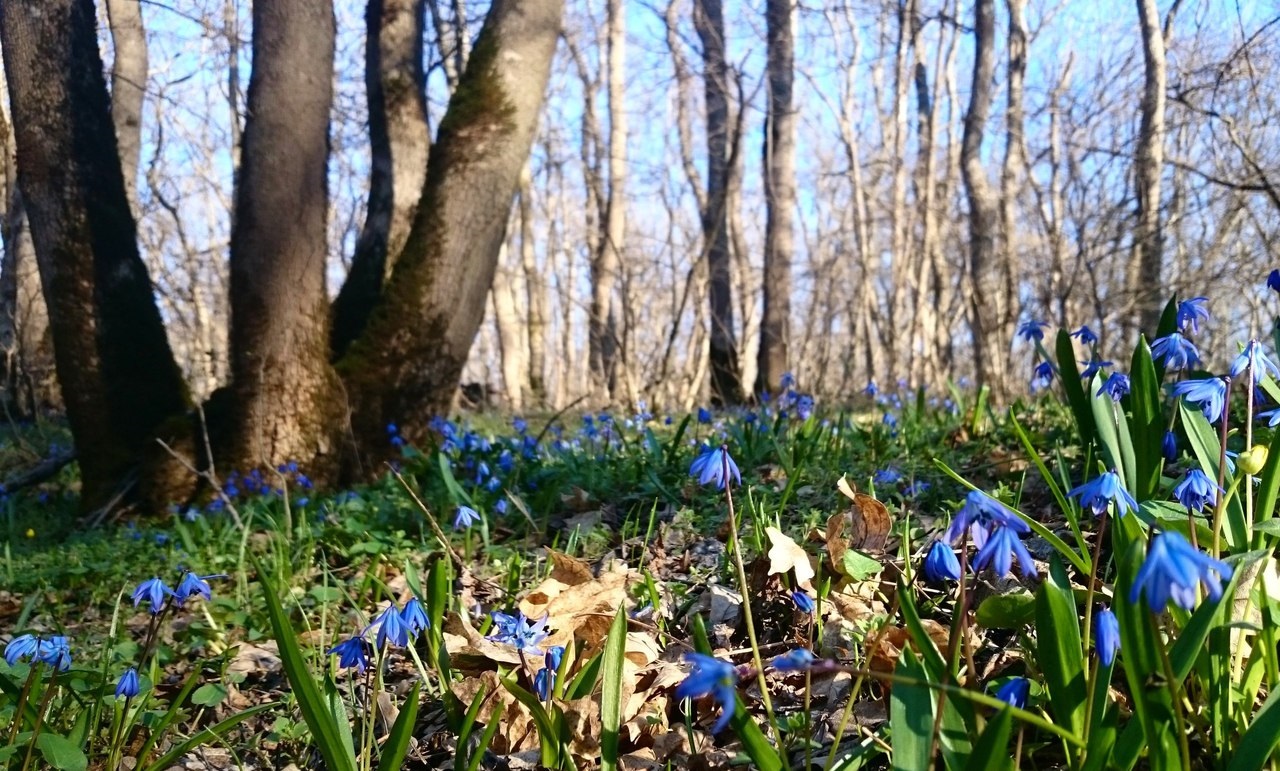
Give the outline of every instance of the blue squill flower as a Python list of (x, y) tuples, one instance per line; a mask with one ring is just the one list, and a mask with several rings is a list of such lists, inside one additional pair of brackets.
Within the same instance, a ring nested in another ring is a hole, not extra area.
[(1224, 380), (1216, 377), (1202, 379), (1184, 380), (1173, 385), (1172, 393), (1176, 396), (1194, 404), (1199, 407), (1207, 420), (1211, 423), (1218, 421), (1222, 416), (1226, 397), (1226, 384)]
[(214, 578), (221, 578), (221, 575), (212, 575), (200, 576), (190, 571), (186, 571), (173, 595), (178, 605), (182, 605), (193, 596), (201, 596), (207, 601), (211, 600), (211, 587), (207, 579)]
[(12, 667), (22, 660), (30, 660), (35, 657), (39, 647), (39, 638), (31, 634), (24, 634), (12, 639), (6, 646), (4, 653), (4, 658), (7, 664)]
[(1017, 329), (1017, 336), (1028, 342), (1035, 342), (1043, 340), (1045, 323), (1034, 319), (1023, 322)]
[(787, 391), (794, 388), (796, 382), (796, 378), (792, 372), (788, 371), (781, 376), (780, 385), (780, 389), (783, 391)]
[(1209, 319), (1210, 315), (1206, 307), (1208, 299), (1202, 296), (1189, 299), (1178, 303), (1176, 313), (1176, 323), (1178, 328), (1183, 334), (1192, 333), (1199, 333), (1199, 324)]
[(799, 611), (808, 614), (814, 613), (815, 605), (814, 600), (803, 590), (799, 590), (792, 591), (790, 596)]
[(1151, 346), (1151, 352), (1154, 360), (1163, 364), (1166, 369), (1175, 370), (1189, 369), (1200, 363), (1199, 352), (1195, 345), (1176, 331), (1154, 341)]
[(959, 580), (961, 573), (959, 561), (954, 548), (949, 544), (941, 540), (936, 540), (930, 548), (923, 563), (923, 570), (926, 580), (933, 584), (942, 583), (947, 580)]
[(551, 696), (554, 690), (557, 673), (563, 658), (565, 646), (551, 646), (547, 651), (544, 658), (544, 666), (540, 669), (535, 677), (535, 690), (540, 700), (547, 701)]
[(340, 643), (327, 651), (325, 655), (338, 655), (340, 668), (356, 668), (358, 672), (363, 673), (370, 663), (370, 645), (363, 635), (356, 635)]
[(403, 647), (409, 643), (409, 630), (402, 618), (400, 612), (392, 602), (374, 620), (370, 626), (377, 626), (376, 644), (379, 650), (387, 644)]
[(68, 638), (61, 635), (52, 635), (54, 636), (40, 638), (35, 658), (61, 672), (69, 670), (72, 663)]
[(1163, 612), (1170, 600), (1187, 611), (1195, 607), (1199, 588), (1203, 587), (1211, 600), (1215, 601), (1222, 596), (1222, 580), (1230, 580), (1234, 570), (1225, 563), (1211, 557), (1192, 547), (1185, 537), (1175, 531), (1165, 531), (1153, 536), (1146, 557), (1135, 578), (1129, 594), (1129, 601), (1134, 604), (1144, 594), (1150, 608), (1157, 613)]
[[(973, 490), (968, 493), (964, 504), (953, 518), (944, 537), (949, 543), (956, 544), (967, 530), (975, 537), (975, 544), (980, 550), (985, 544), (985, 536), (994, 526), (1006, 526), (1018, 533), (1027, 533), (1031, 529), (1010, 509), (1002, 503), (981, 491)], [(982, 544), (976, 543), (979, 539), (974, 531), (974, 526), (983, 533)]]
[(704, 407), (698, 407), (697, 420), (699, 424), (710, 424), (712, 421), (712, 413)]
[(1234, 359), (1230, 369), (1230, 375), (1234, 380), (1246, 371), (1250, 371), (1250, 382), (1259, 381), (1261, 372), (1265, 372), (1275, 379), (1280, 380), (1280, 371), (1275, 364), (1267, 355), (1261, 343), (1255, 339), (1251, 339), (1244, 347), (1243, 351)]
[(140, 583), (135, 589), (132, 595), (133, 604), (136, 609), (144, 600), (150, 603), (150, 612), (154, 615), (160, 613), (164, 606), (167, 597), (174, 596), (174, 591), (157, 576)]
[(1116, 372), (1111, 374), (1107, 379), (1099, 388), (1094, 396), (1100, 396), (1105, 393), (1108, 396), (1115, 402), (1121, 401), (1131, 390), (1130, 378), (1125, 374)]
[(546, 629), (550, 614), (545, 614), (537, 621), (527, 618), (522, 611), (513, 616), (495, 611), (490, 614), (494, 624), (494, 631), (487, 637), (490, 641), (506, 644), (536, 655), (542, 655), (542, 650), (538, 646), (550, 636)]
[(675, 689), (675, 696), (679, 699), (690, 699), (710, 696), (721, 708), (721, 714), (711, 730), (716, 734), (729, 723), (736, 709), (737, 695), (736, 687), (738, 679), (737, 669), (731, 664), (711, 656), (691, 652), (685, 654), (685, 660), (691, 663), (693, 668), (689, 674)]
[(890, 486), (896, 484), (902, 479), (902, 475), (896, 468), (890, 467), (876, 471), (873, 477), (874, 482), (878, 485)]
[(1020, 709), (1025, 708), (1029, 697), (1029, 681), (1023, 677), (1012, 677), (995, 692), (996, 698)]
[(1098, 653), (1100, 661), (1103, 666), (1111, 666), (1121, 645), (1119, 625), (1117, 618), (1112, 610), (1104, 608), (1096, 614), (1094, 622), (1095, 640), (1095, 648)]
[(1086, 380), (1090, 380), (1099, 372), (1104, 368), (1113, 366), (1113, 362), (1093, 358), (1089, 362), (1080, 362), (1085, 365), (1085, 369), (1080, 374), (1081, 379)]
[(1177, 459), (1178, 448), (1176, 434), (1172, 431), (1166, 431), (1162, 441), (1162, 454), (1166, 461), (1172, 462)]
[(863, 390), (864, 394), (873, 398), (878, 395), (879, 391), (878, 387), (874, 380), (870, 380), (867, 385)]
[(401, 620), (408, 630), (410, 636), (415, 637), (423, 631), (430, 628), (430, 623), (423, 606), (417, 597), (411, 597), (400, 611)]
[(1004, 578), (1010, 574), (1014, 558), (1016, 557), (1024, 577), (1036, 577), (1038, 573), (1031, 556), (1015, 530), (1006, 526), (998, 526), (991, 532), (986, 542), (974, 558), (974, 571), (978, 572), (990, 566), (997, 577)]
[(135, 668), (129, 667), (119, 679), (115, 692), (116, 698), (130, 699), (136, 697), (140, 692), (140, 684), (138, 674)]
[(1280, 294), (1280, 269), (1273, 269), (1269, 274), (1266, 281), (1267, 287)]
[(1082, 508), (1092, 511), (1095, 516), (1102, 516), (1110, 504), (1115, 503), (1117, 517), (1126, 513), (1137, 509), (1137, 502), (1124, 488), (1115, 472), (1107, 471), (1096, 478), (1069, 491), (1067, 496), (1077, 498)]
[(474, 509), (465, 505), (460, 505), (457, 510), (453, 524), (454, 530), (458, 530), (468, 528), (474, 525), (480, 521), (480, 514)]
[(1191, 468), (1186, 473), (1183, 479), (1174, 487), (1173, 494), (1175, 499), (1190, 511), (1197, 511), (1216, 503), (1217, 495), (1222, 492), (1221, 488), (1199, 468)]
[(729, 480), (741, 486), (741, 477), (739, 469), (736, 463), (729, 454), (726, 446), (713, 447), (708, 445), (704, 445), (702, 451), (690, 466), (690, 475), (696, 477), (701, 485), (713, 484), (719, 489), (723, 490)]
[(800, 394), (796, 400), (796, 414), (799, 419), (806, 422), (812, 415), (815, 407), (815, 402), (814, 397), (808, 394)]
[(773, 658), (770, 663), (773, 668), (779, 671), (803, 671), (812, 667), (816, 659), (812, 652), (804, 648), (796, 648)]
[(1071, 337), (1076, 338), (1084, 345), (1089, 345), (1098, 342), (1099, 338), (1087, 325), (1083, 325), (1079, 328), (1071, 333)]
[(1047, 387), (1051, 384), (1056, 371), (1054, 365), (1048, 361), (1043, 361), (1035, 366), (1032, 377), (1030, 382), (1030, 386), (1033, 393)]

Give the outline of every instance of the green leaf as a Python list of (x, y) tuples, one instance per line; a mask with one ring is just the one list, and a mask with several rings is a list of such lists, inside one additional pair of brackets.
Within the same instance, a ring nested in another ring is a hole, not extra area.
[(198, 688), (191, 696), (191, 700), (194, 704), (206, 707), (214, 707), (219, 704), (228, 696), (229, 692), (226, 687), (218, 683), (206, 683)]
[(378, 771), (394, 771), (401, 768), (405, 756), (409, 748), (419, 709), (419, 694), (421, 681), (415, 683), (403, 704), (399, 714), (380, 751), (378, 767)]
[[(1277, 500), (1280, 495), (1280, 431), (1276, 431), (1272, 437), (1266, 462), (1260, 476), (1260, 482), (1256, 494), (1256, 501), (1254, 533), (1259, 532), (1260, 526), (1275, 523), (1275, 511)], [(1280, 535), (1280, 525), (1272, 534)], [(1261, 546), (1260, 539), (1254, 546)]]
[(1160, 383), (1145, 336), (1140, 338), (1132, 357), (1130, 371), (1131, 390), (1128, 399), (1131, 415), (1130, 426), (1136, 458), (1136, 479), (1132, 481), (1132, 492), (1139, 502), (1153, 498), (1159, 489), (1163, 437), (1165, 429), (1161, 405)]
[[(1218, 479), (1220, 452), (1221, 446), (1218, 435), (1200, 410), (1183, 402), (1179, 403), (1180, 418), (1192, 449), (1204, 472), (1212, 479)], [(1228, 547), (1232, 549), (1239, 548), (1245, 544), (1248, 533), (1245, 522), (1243, 509), (1238, 495), (1233, 495), (1228, 501), (1223, 530), (1224, 539)], [(1232, 477), (1229, 473), (1224, 476), (1223, 489), (1230, 489)]]
[(1009, 744), (1012, 726), (1012, 715), (1010, 707), (998, 711), (994, 717), (988, 722), (987, 726), (974, 746), (973, 751), (965, 767), (966, 771), (1001, 771), (1012, 768), (1012, 758), (1009, 751)]
[(881, 562), (867, 555), (853, 549), (849, 549), (844, 552), (842, 560), (842, 572), (852, 580), (859, 581), (870, 579), (880, 574), (884, 570)]
[(538, 731), (542, 765), (549, 768), (559, 768), (560, 764), (562, 745), (561, 738), (556, 728), (556, 721), (536, 696), (519, 685), (513, 677), (509, 676), (501, 679), (502, 686), (530, 711)]
[(1132, 492), (1137, 474), (1136, 469), (1136, 459), (1127, 418), (1121, 407), (1105, 394), (1098, 395), (1097, 391), (1101, 384), (1100, 376), (1095, 375), (1090, 385), (1091, 408), (1094, 415), (1097, 434), (1107, 465), (1117, 473), (1126, 489)]
[(1086, 693), (1085, 672), (1077, 606), (1066, 572), (1060, 560), (1054, 557), (1051, 561), (1049, 578), (1039, 588), (1036, 599), (1037, 661), (1043, 672), (1056, 722), (1065, 727), (1078, 736), (1083, 734)]
[(977, 609), (975, 619), (980, 626), (990, 629), (1018, 629), (1034, 620), (1036, 611), (1036, 597), (1028, 591), (1022, 590), (1007, 594), (990, 596), (981, 602)]
[(606, 638), (603, 656), (601, 709), (601, 771), (616, 771), (618, 764), (619, 730), (621, 725), (622, 684), (628, 628), (625, 607), (620, 606)]
[[(182, 757), (198, 747), (221, 740), (236, 726), (265, 711), (277, 707), (278, 703), (273, 702), (254, 706), (229, 717), (215, 724), (176, 744), (167, 752), (145, 767), (149, 771), (157, 771), (170, 768)], [(354, 769), (354, 763), (342, 767)]]
[(926, 682), (928, 678), (924, 665), (909, 648), (903, 651), (895, 670), (898, 676), (921, 681), (917, 686), (897, 683), (892, 687), (890, 705), (890, 725), (892, 744), (892, 768), (904, 771), (913, 771), (930, 768), (934, 708), (932, 694)]
[(1205, 598), (1182, 628), (1169, 652), (1170, 663), (1176, 679), (1181, 680), (1187, 677), (1200, 653), (1205, 650), (1205, 644), (1211, 631), (1226, 621), (1223, 611), (1230, 604), (1230, 598), (1234, 597), (1238, 583), (1244, 571), (1245, 564), (1263, 556), (1266, 552), (1243, 555), (1234, 567), (1233, 577), (1224, 587), (1222, 596), (1215, 603)]
[(1056, 340), (1055, 350), (1059, 371), (1059, 376), (1075, 419), (1082, 446), (1087, 447), (1097, 439), (1097, 430), (1090, 397), (1086, 393), (1080, 378), (1073, 342), (1067, 330), (1059, 330)]
[(1272, 756), (1280, 742), (1280, 689), (1271, 692), (1261, 709), (1257, 712), (1248, 728), (1234, 749), (1234, 757), (1228, 766), (1226, 771), (1254, 771), (1262, 768), (1263, 764)]
[(36, 745), (45, 761), (52, 767), (61, 771), (84, 771), (88, 765), (88, 759), (82, 750), (75, 744), (65, 737), (50, 733), (43, 733), (36, 739)]

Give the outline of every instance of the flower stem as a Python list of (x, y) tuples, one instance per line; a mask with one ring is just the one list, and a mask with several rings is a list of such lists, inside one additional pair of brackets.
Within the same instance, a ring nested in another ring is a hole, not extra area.
[[(1224, 489), (1226, 469), (1226, 444), (1228, 432), (1228, 420), (1232, 381), (1229, 376), (1223, 376), (1226, 385), (1222, 412), (1220, 418), (1220, 450), (1218, 476), (1217, 483), (1220, 490)], [(1224, 496), (1215, 514), (1213, 534), (1213, 553), (1216, 558), (1219, 552), (1219, 533), (1222, 517), (1226, 503), (1226, 496)], [(1193, 525), (1190, 532), (1193, 547), (1199, 549), (1195, 527)]]

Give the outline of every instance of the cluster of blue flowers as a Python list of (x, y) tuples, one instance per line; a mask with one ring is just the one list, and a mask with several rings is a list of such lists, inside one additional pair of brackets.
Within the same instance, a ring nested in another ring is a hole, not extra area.
[(390, 647), (406, 647), (411, 640), (431, 627), (425, 608), (417, 598), (413, 596), (401, 608), (392, 602), (372, 620), (365, 628), (328, 650), (327, 655), (337, 656), (339, 668), (354, 668), (361, 674), (369, 667), (374, 648), (367, 639), (370, 632), (376, 628), (375, 642), (377, 650), (384, 650)]
[(61, 673), (69, 670), (72, 662), (70, 644), (68, 638), (62, 635), (33, 635), (28, 633), (13, 638), (6, 646), (3, 657), (10, 667), (22, 662), (36, 662), (44, 664)]

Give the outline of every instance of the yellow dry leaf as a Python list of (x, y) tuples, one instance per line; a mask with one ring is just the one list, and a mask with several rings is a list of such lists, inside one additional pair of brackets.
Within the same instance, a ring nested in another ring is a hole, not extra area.
[(791, 538), (774, 527), (766, 527), (766, 533), (772, 546), (767, 554), (770, 561), (769, 574), (779, 574), (794, 570), (797, 583), (801, 586), (807, 586), (816, 573), (811, 564), (808, 553)]

